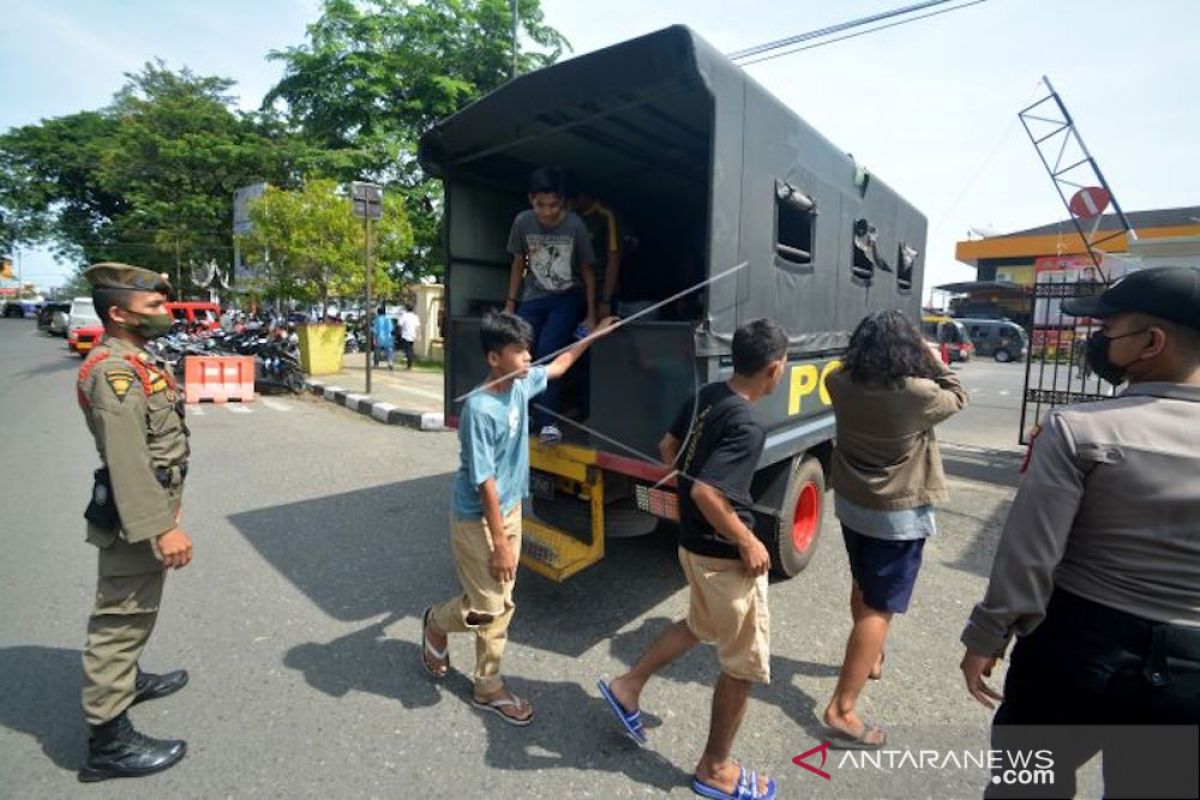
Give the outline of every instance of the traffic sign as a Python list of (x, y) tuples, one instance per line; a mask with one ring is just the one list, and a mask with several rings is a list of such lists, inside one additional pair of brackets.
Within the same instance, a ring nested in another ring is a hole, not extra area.
[(1110, 203), (1111, 197), (1108, 191), (1101, 187), (1088, 187), (1079, 190), (1071, 199), (1068, 205), (1071, 212), (1080, 219), (1092, 219), (1103, 213)]
[(383, 190), (381, 185), (369, 183), (355, 182), (351, 185), (352, 211), (356, 218), (378, 220), (382, 218), (382, 206)]

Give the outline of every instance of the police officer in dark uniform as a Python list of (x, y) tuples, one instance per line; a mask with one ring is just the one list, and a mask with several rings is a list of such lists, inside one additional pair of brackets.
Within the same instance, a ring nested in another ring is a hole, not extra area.
[[(1032, 445), (1027, 470), (1001, 536), (986, 595), (974, 609), (960, 638), (968, 650), (961, 665), (971, 695), (988, 707), (1002, 701), (993, 721), (993, 748), (1051, 751), (1054, 762), (1055, 783), (1042, 789), (1005, 787), (996, 773), (988, 795), (1073, 797), (1076, 768), (1103, 749), (1106, 797), (1197, 797), (1197, 749), (1200, 744), (1200, 269), (1165, 266), (1131, 273), (1101, 294), (1063, 302), (1064, 313), (1100, 319), (1103, 325), (1086, 344), (1091, 371), (1114, 385), (1129, 383), (1117, 398), (1056, 409), (1046, 419)], [(984, 681), (1015, 635), (1016, 639), (1002, 697)]]
[(124, 264), (104, 263), (90, 267), (83, 273), (93, 288), (94, 307), (105, 325), (105, 335), (78, 372), (77, 397), (103, 466), (96, 473), (92, 499), (86, 511), (88, 542), (98, 548), (98, 584), (83, 657), (83, 711), (91, 730), (88, 757), (78, 776), (84, 782), (98, 781), (113, 777), (138, 777), (166, 770), (183, 758), (187, 745), (182, 741), (154, 739), (135, 731), (125, 712), (133, 704), (170, 695), (187, 684), (188, 674), (181, 670), (159, 675), (141, 671), (138, 661), (155, 625), (167, 569), (185, 567), (192, 559), (192, 541), (179, 526), (183, 488), (189, 452), (182, 397), (170, 371), (156, 364), (144, 349), (147, 341), (170, 331), (172, 321), (164, 306), (170, 288), (164, 275)]

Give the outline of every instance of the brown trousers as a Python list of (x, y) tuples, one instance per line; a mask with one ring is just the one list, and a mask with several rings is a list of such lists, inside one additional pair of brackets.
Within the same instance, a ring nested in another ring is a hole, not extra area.
[[(493, 545), (485, 520), (462, 520), (452, 516), (452, 553), (463, 592), (432, 609), (431, 622), (438, 630), (448, 633), (474, 632), (476, 643), (475, 688), (479, 695), (492, 694), (504, 686), (499, 670), (508, 635), (508, 630), (515, 608), (512, 596), (515, 581), (499, 582), (492, 576), (489, 565)], [(521, 507), (518, 503), (504, 518), (505, 535), (518, 558), (521, 551)], [(492, 617), (485, 625), (467, 621), (472, 613)]]
[(88, 636), (83, 655), (84, 682), (82, 696), (83, 711), (88, 724), (95, 726), (110, 721), (126, 710), (134, 698), (138, 661), (154, 629), (165, 581), (165, 571), (160, 569), (154, 572), (124, 576), (100, 576), (93, 610), (88, 625)]

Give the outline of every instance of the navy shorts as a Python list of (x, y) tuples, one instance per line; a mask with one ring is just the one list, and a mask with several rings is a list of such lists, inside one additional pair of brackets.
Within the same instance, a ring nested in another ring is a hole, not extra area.
[(921, 563), (925, 539), (909, 540), (885, 540), (863, 535), (843, 525), (842, 530), (853, 578), (860, 588), (867, 606), (880, 612), (901, 613), (907, 611)]

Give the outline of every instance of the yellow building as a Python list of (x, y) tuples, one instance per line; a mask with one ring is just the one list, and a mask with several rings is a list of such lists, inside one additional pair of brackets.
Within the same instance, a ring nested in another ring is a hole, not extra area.
[[(1039, 273), (1080, 273), (1082, 279), (1095, 280), (1093, 263), (1072, 221), (1067, 220), (1003, 235), (956, 242), (956, 259), (977, 269), (976, 281), (936, 287), (955, 295), (950, 308), (960, 316), (1006, 316), (1028, 327), (1031, 321), (1031, 301), (1028, 291), (1034, 284)], [(1132, 238), (1123, 232), (1103, 242), (1105, 271), (1119, 276), (1129, 269), (1169, 264), (1200, 267), (1200, 206), (1132, 212), (1126, 215), (1137, 236)], [(1115, 213), (1102, 216), (1095, 239), (1105, 239), (1105, 232), (1121, 231), (1121, 226)], [(1084, 223), (1085, 230), (1090, 230), (1091, 223)]]
[[(1036, 270), (1053, 268), (1053, 261), (1038, 260), (1067, 257), (1070, 265), (1082, 265), (1088, 251), (1070, 219), (1055, 223), (999, 236), (956, 242), (956, 259), (977, 269), (977, 280), (1013, 283), (1028, 287), (1034, 285)], [(1126, 215), (1136, 234), (1136, 242), (1123, 233), (1106, 242), (1102, 248), (1117, 260), (1134, 262), (1147, 266), (1163, 263), (1200, 265), (1200, 206), (1132, 212)], [(1117, 231), (1121, 227), (1115, 214), (1102, 216), (1099, 231)], [(1085, 229), (1090, 229), (1090, 223), (1084, 223)]]

